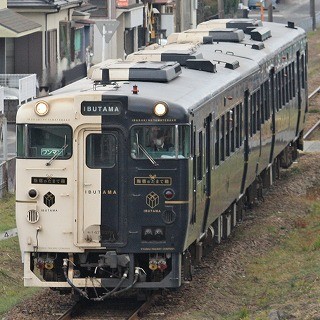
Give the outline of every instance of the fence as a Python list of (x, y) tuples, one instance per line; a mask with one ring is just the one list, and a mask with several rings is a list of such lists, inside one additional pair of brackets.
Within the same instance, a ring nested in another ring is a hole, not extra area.
[(19, 101), (19, 105), (27, 101), (36, 97), (37, 93), (37, 79), (36, 74), (0, 74), (0, 86), (5, 87), (4, 92), (5, 90), (5, 95), (7, 94), (12, 96), (16, 96)]
[(0, 86), (0, 114), (2, 113), (3, 115), (4, 111), (4, 88)]
[(13, 193), (15, 192), (15, 168), (16, 158), (13, 158), (9, 160), (0, 164), (0, 199), (3, 197), (6, 192)]
[[(298, 26), (302, 28), (308, 32), (308, 31), (312, 31), (312, 18), (310, 17), (303, 19), (296, 23)], [(320, 22), (320, 13), (317, 13), (316, 16), (316, 25), (318, 26)]]

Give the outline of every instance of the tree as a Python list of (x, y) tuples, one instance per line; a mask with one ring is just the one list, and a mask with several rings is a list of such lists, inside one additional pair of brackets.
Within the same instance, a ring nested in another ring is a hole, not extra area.
[[(218, 18), (218, 0), (199, 0), (198, 3), (198, 23), (212, 19)], [(226, 16), (233, 16), (237, 10), (239, 2), (239, 0), (221, 0), (223, 4), (224, 8), (224, 12)]]

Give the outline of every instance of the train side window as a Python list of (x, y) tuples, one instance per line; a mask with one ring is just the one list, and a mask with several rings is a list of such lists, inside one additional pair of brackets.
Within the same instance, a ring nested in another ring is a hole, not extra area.
[(242, 104), (238, 104), (235, 109), (236, 114), (235, 115), (235, 128), (236, 144), (236, 148), (239, 148), (241, 144), (241, 131), (240, 127), (241, 123), (240, 112), (240, 105)]
[(234, 152), (235, 150), (235, 108), (232, 108), (231, 112), (230, 110), (230, 120), (229, 118), (230, 123), (230, 127), (231, 147), (230, 145), (231, 152)]
[(242, 103), (241, 103), (236, 106), (236, 148), (238, 148), (242, 146), (243, 138), (243, 115), (242, 117), (243, 110)]
[(220, 142), (220, 160), (223, 161), (225, 160), (225, 116), (224, 114), (221, 118)]
[(257, 92), (256, 92), (252, 94), (250, 100), (250, 136), (252, 137), (257, 131), (257, 116), (258, 118), (257, 109)]
[(285, 82), (286, 98), (286, 103), (288, 103), (290, 99), (289, 81), (290, 76), (289, 71), (289, 69), (287, 65), (285, 68)]
[(292, 89), (293, 91), (292, 94), (294, 98), (296, 95), (296, 87), (295, 72), (295, 62), (292, 62), (291, 66), (292, 78)]
[(286, 102), (286, 98), (285, 85), (285, 72), (283, 68), (281, 71), (281, 90), (282, 102), (282, 106), (285, 106)]
[(104, 133), (102, 134), (90, 134), (86, 139), (86, 165), (90, 168), (96, 169), (105, 168), (111, 168), (115, 166), (117, 157), (117, 139), (113, 134), (109, 133)]
[(257, 130), (260, 130), (261, 128), (261, 104), (260, 100), (261, 98), (260, 91), (259, 89), (256, 93), (256, 114), (257, 118), (256, 116), (257, 122)]
[(266, 81), (264, 84), (264, 104), (266, 112), (265, 115), (266, 115), (266, 119), (267, 121), (270, 117), (271, 116), (270, 111), (269, 94), (269, 81)]
[(250, 137), (252, 137), (253, 133), (253, 97), (251, 94), (250, 99), (250, 108), (249, 123)]
[(263, 86), (262, 84), (260, 87), (259, 93), (260, 97), (259, 96), (260, 106), (261, 118), (261, 122), (264, 123), (266, 119), (265, 116), (265, 112), (264, 103), (263, 105), (264, 100), (263, 93), (264, 93)]
[(220, 141), (220, 119), (216, 119), (215, 126), (215, 165), (218, 166), (220, 162), (220, 149), (219, 145)]
[(203, 135), (201, 130), (198, 134), (199, 152), (199, 153), (197, 156), (197, 180), (202, 180), (203, 162), (203, 152), (204, 154), (203, 145)]
[(279, 71), (276, 75), (277, 91), (277, 95), (276, 110), (279, 111), (282, 107), (282, 102), (281, 98), (282, 100), (281, 93), (281, 78), (280, 73)]
[(293, 96), (293, 92), (292, 79), (292, 70), (291, 63), (288, 67), (289, 79), (289, 100), (292, 100)]
[(69, 159), (72, 155), (72, 128), (67, 125), (44, 125), (22, 124), (17, 124), (17, 158), (24, 158), (49, 159), (53, 157), (58, 160), (63, 159)]
[(305, 62), (305, 56), (303, 55), (301, 55), (301, 85), (302, 89), (305, 89), (305, 79), (306, 81), (305, 74), (305, 67), (306, 69)]
[(264, 116), (265, 121), (267, 121), (269, 119), (270, 115), (270, 111), (268, 94), (269, 90), (268, 92), (269, 86), (268, 81), (267, 81), (260, 86), (261, 94), (262, 114), (263, 112)]
[(225, 124), (226, 132), (226, 156), (230, 156), (230, 130), (231, 132), (230, 123), (230, 111), (228, 111), (226, 115), (226, 126)]

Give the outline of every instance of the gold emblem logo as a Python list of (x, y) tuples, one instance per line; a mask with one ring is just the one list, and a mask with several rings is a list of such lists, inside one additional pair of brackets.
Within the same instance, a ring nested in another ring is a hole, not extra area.
[(156, 193), (152, 191), (152, 192), (147, 195), (146, 198), (146, 203), (149, 207), (153, 209), (154, 208), (158, 205), (159, 205), (159, 197)]

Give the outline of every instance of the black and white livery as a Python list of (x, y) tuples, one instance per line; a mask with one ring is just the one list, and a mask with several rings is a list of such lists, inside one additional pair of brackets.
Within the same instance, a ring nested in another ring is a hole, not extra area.
[(191, 279), (193, 262), (200, 259), (204, 245), (219, 242), (228, 235), (241, 217), (244, 206), (251, 203), (259, 196), (262, 188), (271, 185), (280, 167), (288, 167), (297, 157), (297, 150), (302, 148), (302, 136), (307, 103), (307, 83), (306, 79), (307, 43), (305, 32), (291, 23), (287, 25), (242, 19), (238, 20), (216, 20), (202, 23), (196, 29), (170, 35), (166, 46), (152, 45), (128, 56), (125, 61), (109, 60), (91, 69), (87, 78), (63, 88), (40, 100), (31, 101), (20, 108), (17, 117), (17, 165), (16, 216), (20, 244), (23, 255), (25, 285), (56, 288), (60, 290), (72, 290), (85, 297), (101, 300), (130, 289), (178, 288), (184, 279)]

